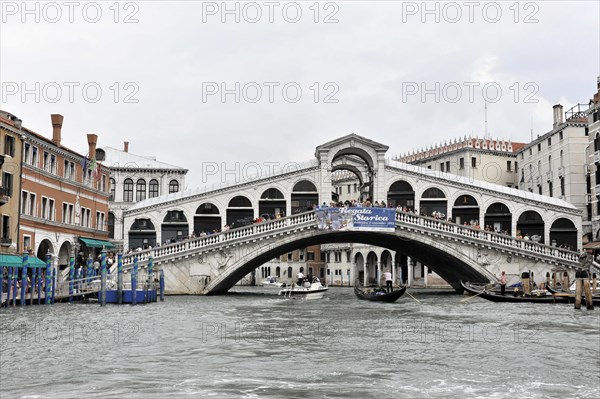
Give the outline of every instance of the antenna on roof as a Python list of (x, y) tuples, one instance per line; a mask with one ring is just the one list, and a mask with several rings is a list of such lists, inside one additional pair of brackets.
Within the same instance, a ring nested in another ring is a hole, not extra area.
[(531, 118), (531, 131), (530, 129), (531, 141), (533, 141), (534, 140), (533, 135), (533, 115)]
[(486, 139), (490, 139), (490, 137), (488, 133), (488, 128), (487, 111), (487, 100), (484, 100), (485, 108), (485, 131), (484, 138)]

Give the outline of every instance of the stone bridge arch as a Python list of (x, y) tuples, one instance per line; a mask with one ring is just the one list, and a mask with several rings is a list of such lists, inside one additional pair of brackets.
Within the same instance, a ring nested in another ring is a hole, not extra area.
[(496, 278), (466, 247), (458, 245), (454, 246), (451, 241), (442, 241), (437, 237), (425, 235), (410, 231), (382, 232), (340, 231), (318, 231), (314, 229), (306, 229), (291, 236), (287, 235), (265, 241), (260, 241), (223, 252), (210, 267), (216, 276), (202, 290), (202, 294), (221, 294), (226, 292), (247, 274), (272, 259), (296, 249), (313, 245), (335, 243), (346, 243), (350, 242), (376, 246), (405, 254), (428, 265), (432, 265), (431, 269), (451, 284), (454, 288), (460, 289), (460, 280), (488, 282)]

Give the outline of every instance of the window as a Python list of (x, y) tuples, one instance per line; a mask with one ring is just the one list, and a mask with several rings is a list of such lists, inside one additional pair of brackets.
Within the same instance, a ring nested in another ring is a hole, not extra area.
[(471, 161), (471, 165), (474, 169), (475, 168), (477, 167), (477, 161), (476, 157), (472, 157)]
[(565, 190), (564, 177), (561, 177), (560, 180), (560, 188), (561, 196), (565, 196)]
[(74, 206), (73, 204), (69, 204), (68, 219), (68, 223), (71, 224), (73, 223), (73, 216)]
[(30, 145), (29, 143), (25, 143), (24, 145), (24, 149), (23, 162), (27, 164), (30, 164)]
[(354, 193), (358, 192), (357, 191), (357, 183), (354, 183)]
[(54, 199), (49, 199), (48, 202), (48, 219), (52, 221), (56, 220), (55, 219), (55, 203)]
[(146, 199), (146, 181), (143, 179), (139, 179), (136, 184), (136, 201), (141, 201)]
[(104, 213), (102, 212), (96, 212), (96, 229), (100, 230), (104, 230)]
[(538, 152), (541, 152), (541, 143), (538, 143), (537, 148), (538, 148)]
[(445, 165), (442, 161), (442, 163), (440, 163), (440, 171), (444, 172), (445, 170)]
[(532, 149), (530, 146), (529, 151), (529, 155), (532, 155)]
[(287, 260), (290, 261), (292, 260), (292, 257), (293, 255), (290, 251), (287, 255)]
[(550, 136), (547, 140), (548, 147), (551, 147), (552, 143), (551, 142), (551, 138)]
[(315, 259), (315, 253), (313, 252), (307, 252), (307, 261), (314, 261)]
[(37, 167), (38, 164), (37, 161), (38, 150), (37, 147), (33, 146), (32, 145), (31, 154), (31, 162), (30, 164)]
[(516, 160), (514, 163), (514, 170), (517, 171), (518, 171), (518, 163)]
[(20, 213), (22, 214), (26, 214), (27, 208), (28, 192), (24, 191), (22, 191), (21, 204), (21, 208)]
[(31, 250), (31, 236), (24, 236), (23, 239), (23, 249), (26, 250)]
[(305, 250), (303, 249), (301, 250), (299, 250), (299, 260), (302, 261), (304, 260), (304, 256)]
[(109, 201), (115, 201), (115, 194), (116, 184), (114, 179), (112, 178), (110, 178), (110, 190)]
[(559, 140), (563, 140), (563, 131), (560, 131), (559, 134)]
[(511, 172), (512, 171), (511, 169), (512, 163), (511, 161), (507, 161), (507, 171)]
[(52, 154), (50, 156), (50, 172), (54, 174), (56, 174), (56, 156)]
[(42, 196), (41, 207), (41, 218), (46, 219), (48, 219), (47, 207), (48, 205), (48, 198)]
[(542, 185), (538, 185), (538, 192), (541, 196), (542, 194)]
[(123, 192), (123, 201), (126, 202), (132, 202), (133, 200), (133, 182), (131, 179), (127, 179), (124, 181)]
[(50, 160), (49, 156), (50, 154), (48, 152), (44, 151), (43, 154), (43, 170), (45, 171), (49, 171), (50, 165)]
[(446, 161), (446, 172), (449, 173), (450, 173), (450, 161)]
[(341, 262), (341, 253), (339, 252), (335, 252), (334, 254), (335, 258), (335, 262)]
[(427, 169), (431, 169), (432, 168), (431, 165), (427, 165)]
[(462, 169), (460, 170), (464, 169), (464, 158), (460, 158), (459, 161), (459, 169)]
[(10, 238), (10, 217), (7, 215), (3, 215), (2, 218), (2, 238), (6, 239)]
[(5, 137), (5, 142), (4, 155), (8, 155), (12, 157), (14, 157), (15, 147), (15, 140), (13, 136), (7, 134)]
[(30, 193), (29, 196), (30, 201), (29, 202), (29, 210), (28, 208), (29, 213), (27, 213), (31, 216), (36, 216), (36, 194), (32, 193)]
[(177, 180), (171, 180), (169, 184), (169, 193), (174, 193), (179, 192), (179, 184)]
[(553, 195), (553, 184), (552, 182), (548, 182), (549, 190), (549, 196), (552, 197)]
[(106, 192), (106, 175), (103, 174), (101, 180), (101, 186), (100, 188), (102, 192)]
[(13, 175), (9, 173), (5, 172), (3, 172), (3, 179), (2, 177), (3, 187), (6, 195), (10, 197), (12, 197), (13, 185)]
[(159, 196), (159, 185), (157, 180), (154, 179), (149, 182), (149, 198), (154, 198)]
[(63, 202), (62, 207), (62, 223), (67, 223), (68, 218), (67, 216), (68, 208), (68, 204)]
[(347, 193), (350, 194), (351, 192), (351, 185), (348, 185), (347, 188)]

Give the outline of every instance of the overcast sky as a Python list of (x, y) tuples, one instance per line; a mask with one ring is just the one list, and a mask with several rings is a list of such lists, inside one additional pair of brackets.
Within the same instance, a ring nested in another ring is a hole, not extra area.
[(422, 2), (365, 1), (305, 2), (226, 2), (196, 2), (192, 1), (78, 2), (30, 2), (26, 11), (22, 2), (3, 1), (0, 29), (1, 108), (20, 117), (27, 128), (51, 137), (50, 113), (63, 114), (63, 145), (86, 152), (85, 133), (98, 133), (98, 145), (122, 148), (124, 139), (130, 141), (130, 153), (157, 156), (158, 160), (188, 168), (187, 185), (190, 189), (222, 178), (203, 174), (202, 162), (221, 165), (222, 173), (249, 162), (302, 162), (313, 158), (315, 146), (353, 132), (390, 146), (388, 157), (462, 136), (485, 134), (484, 102), (488, 100), (488, 131), (491, 136), (525, 142), (533, 135), (546, 133), (552, 127), (552, 105), (559, 103), (567, 109), (578, 103), (587, 103), (596, 90), (596, 79), (600, 73), (599, 48), (600, 10), (598, 1), (482, 2), (428, 2), (425, 10)]

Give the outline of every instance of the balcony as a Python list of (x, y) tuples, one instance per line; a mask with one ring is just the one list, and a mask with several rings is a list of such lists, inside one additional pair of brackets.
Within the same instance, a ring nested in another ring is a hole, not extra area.
[(548, 171), (547, 173), (546, 171), (546, 178), (548, 182), (552, 181), (553, 177), (553, 173), (552, 171)]
[(8, 189), (4, 187), (0, 187), (0, 205), (6, 204), (9, 201), (10, 197), (10, 193)]
[(0, 246), (5, 247), (9, 247), (12, 243), (12, 239), (9, 237), (1, 237), (0, 240)]
[(558, 175), (559, 177), (563, 177), (565, 174), (565, 168), (564, 166), (560, 166), (558, 169)]

